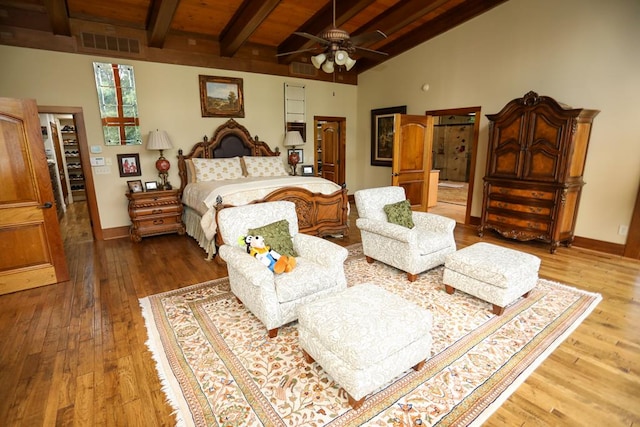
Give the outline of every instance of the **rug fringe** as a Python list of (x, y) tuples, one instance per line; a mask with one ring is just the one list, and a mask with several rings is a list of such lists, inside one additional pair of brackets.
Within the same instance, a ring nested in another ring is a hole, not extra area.
[(173, 387), (180, 388), (179, 384), (173, 379), (169, 378), (167, 373), (171, 372), (169, 363), (162, 349), (163, 348), (158, 334), (152, 331), (156, 331), (155, 325), (155, 321), (151, 307), (149, 297), (139, 299), (139, 302), (147, 331), (148, 337), (145, 343), (151, 354), (151, 356), (155, 363), (155, 367), (161, 384), (161, 390), (165, 395), (165, 401), (170, 405), (173, 410), (171, 414), (176, 420), (176, 427), (186, 427), (194, 425), (193, 421), (187, 422), (184, 415), (185, 412), (183, 408), (189, 408), (185, 400), (180, 396), (178, 397), (173, 391), (172, 382), (175, 383)]

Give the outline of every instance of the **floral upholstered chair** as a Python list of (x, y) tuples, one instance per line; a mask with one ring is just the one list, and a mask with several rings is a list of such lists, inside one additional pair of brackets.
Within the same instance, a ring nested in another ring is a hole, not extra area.
[(377, 260), (406, 272), (410, 281), (415, 281), (418, 274), (444, 263), (446, 255), (457, 251), (453, 233), (456, 224), (455, 220), (441, 216), (424, 212), (411, 211), (410, 204), (406, 199), (404, 188), (395, 186), (358, 190), (354, 194), (358, 215), (356, 225), (361, 232), (363, 251), (369, 264)]
[[(295, 203), (287, 201), (276, 201), (225, 208), (220, 210), (217, 217), (218, 229), (224, 243), (220, 248), (219, 255), (227, 264), (231, 290), (234, 294), (266, 327), (270, 338), (277, 336), (279, 327), (297, 319), (297, 306), (346, 288), (344, 265), (348, 252), (345, 248), (322, 238), (299, 233)], [(292, 271), (279, 274), (275, 274), (256, 258), (248, 254), (245, 246), (241, 246), (238, 239), (248, 234), (260, 234), (264, 236), (278, 234), (278, 238), (283, 239), (285, 244), (292, 244), (286, 250), (293, 250), (296, 264)], [(282, 231), (282, 220), (287, 220)]]

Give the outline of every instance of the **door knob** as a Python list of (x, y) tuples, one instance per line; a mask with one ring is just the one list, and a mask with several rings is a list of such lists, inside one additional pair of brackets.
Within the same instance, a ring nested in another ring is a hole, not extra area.
[(41, 209), (49, 209), (53, 207), (51, 206), (53, 206), (51, 202), (46, 202), (42, 205), (38, 207)]

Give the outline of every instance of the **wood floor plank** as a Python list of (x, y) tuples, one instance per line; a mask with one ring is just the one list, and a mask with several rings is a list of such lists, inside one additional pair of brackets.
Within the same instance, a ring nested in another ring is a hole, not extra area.
[[(43, 425), (78, 426), (122, 426), (175, 425), (173, 410), (167, 402), (150, 353), (145, 344), (147, 337), (139, 303), (139, 298), (226, 276), (226, 267), (215, 262), (207, 262), (203, 251), (192, 238), (175, 235), (148, 237), (137, 244), (128, 239), (92, 242), (85, 204), (75, 202), (62, 221), (66, 254), (71, 277), (68, 282), (0, 296), (0, 398), (0, 419), (3, 426)], [(540, 242), (516, 242), (488, 232), (480, 239), (476, 227), (457, 225), (455, 235), (458, 249), (482, 241), (532, 253), (542, 259), (539, 276), (602, 295), (603, 299), (593, 312), (529, 377), (486, 422), (484, 426), (554, 426), (605, 425), (609, 427), (640, 425), (640, 334), (636, 331), (640, 320), (640, 262), (591, 250), (561, 247), (550, 255), (548, 245)], [(344, 246), (360, 242), (360, 232), (352, 226), (348, 237), (327, 239)], [(352, 205), (350, 223), (354, 224), (358, 212)]]

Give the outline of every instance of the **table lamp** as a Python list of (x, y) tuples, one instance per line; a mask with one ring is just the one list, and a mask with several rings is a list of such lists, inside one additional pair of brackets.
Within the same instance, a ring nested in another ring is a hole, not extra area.
[(291, 166), (294, 177), (296, 174), (296, 167), (300, 160), (298, 153), (294, 150), (297, 145), (301, 145), (305, 144), (299, 131), (288, 131), (285, 136), (284, 147), (292, 147), (292, 150), (288, 158), (288, 162)]
[(166, 132), (164, 131), (155, 130), (150, 132), (147, 145), (148, 150), (160, 150), (160, 156), (155, 165), (158, 171), (162, 183), (161, 187), (164, 191), (172, 188), (171, 184), (167, 181), (168, 171), (170, 168), (170, 163), (163, 155), (163, 150), (174, 148)]

